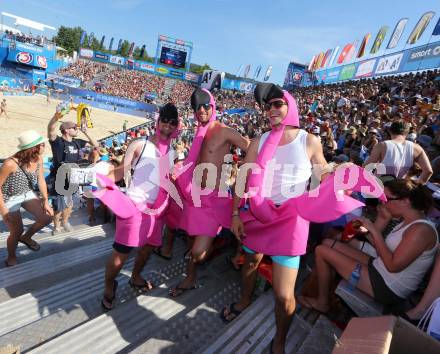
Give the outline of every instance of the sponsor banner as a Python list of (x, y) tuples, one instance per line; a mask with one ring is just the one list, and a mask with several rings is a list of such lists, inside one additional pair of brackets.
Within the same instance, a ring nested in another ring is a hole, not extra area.
[(14, 49), (21, 51), (28, 51), (32, 52), (43, 53), (43, 47), (42, 47), (28, 43), (23, 43), (16, 41), (15, 43), (15, 47)]
[(253, 92), (255, 84), (248, 82), (240, 82), (239, 86), (239, 90), (248, 93)]
[(220, 89), (222, 87), (222, 83), (225, 74), (222, 72), (214, 70), (204, 70), (200, 86), (209, 90), (216, 88)]
[(46, 69), (47, 67), (47, 62), (46, 57), (37, 55), (36, 59), (37, 61), (37, 66), (41, 68)]
[(82, 82), (78, 79), (71, 77), (63, 76), (55, 74), (47, 74), (47, 76), (46, 80), (50, 80), (49, 81), (53, 80), (54, 83), (59, 84), (60, 84), (71, 87), (79, 87), (81, 83)]
[(169, 69), (162, 67), (156, 67), (156, 72), (157, 72), (161, 74), (168, 75), (169, 73)]
[(298, 87), (301, 86), (302, 81), (303, 77), (306, 67), (303, 65), (291, 62), (288, 67), (285, 78), (283, 87), (288, 90), (294, 87)]
[(222, 81), (221, 89), (232, 90), (234, 90), (248, 93), (253, 92), (255, 86), (253, 83), (244, 81), (230, 79), (224, 78)]
[(200, 76), (194, 73), (188, 72), (189, 73), (185, 73), (185, 79), (189, 81), (196, 82), (198, 82), (200, 77)]
[(102, 60), (107, 61), (109, 60), (109, 56), (106, 54), (101, 53), (99, 52), (95, 52), (94, 56), (97, 60), (98, 59)]
[(139, 62), (139, 69), (142, 70), (146, 71), (153, 72), (155, 71), (155, 67), (154, 65), (149, 63)]
[(371, 59), (373, 60), (368, 60), (361, 63), (359, 65), (356, 72), (355, 77), (355, 78), (370, 77), (373, 75), (373, 72), (376, 61), (376, 59)]
[(340, 71), (339, 67), (338, 69), (328, 70), (327, 73), (326, 78), (326, 82), (334, 82), (339, 80)]
[(120, 65), (124, 65), (125, 61), (125, 58), (123, 57), (111, 55), (109, 59), (109, 62), (113, 64)]
[(47, 68), (47, 60), (45, 56), (39, 55), (36, 53), (30, 53), (30, 52), (14, 50), (10, 49), (8, 55), (7, 60), (10, 61), (22, 64), (40, 68), (45, 69)]
[(403, 53), (400, 53), (396, 54), (380, 58), (377, 65), (375, 72), (376, 76), (378, 74), (383, 74), (394, 73), (398, 71), (403, 57)]
[(343, 67), (340, 72), (339, 79), (340, 81), (345, 80), (347, 80), (353, 78), (354, 75), (356, 70), (356, 66), (354, 64), (350, 64)]
[(172, 70), (170, 70), (169, 74), (174, 77), (183, 78), (184, 76), (184, 72)]
[(84, 48), (80, 48), (80, 52), (79, 53), (80, 57), (87, 58), (93, 58), (94, 53), (93, 50)]
[(407, 62), (420, 62), (420, 60), (425, 59), (431, 59), (440, 56), (440, 43), (435, 43), (437, 44), (433, 44), (417, 48), (410, 51), (407, 60)]

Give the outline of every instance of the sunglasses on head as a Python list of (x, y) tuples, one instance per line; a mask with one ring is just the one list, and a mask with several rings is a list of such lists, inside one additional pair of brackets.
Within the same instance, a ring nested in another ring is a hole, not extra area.
[(212, 106), (208, 103), (203, 103), (205, 104), (200, 104), (198, 105), (196, 110), (198, 110), (196, 111), (200, 110), (201, 107), (203, 107), (205, 111), (209, 110), (211, 107)]
[(165, 117), (161, 117), (160, 120), (163, 123), (167, 123), (171, 125), (176, 126), (178, 125), (178, 120), (171, 118)]
[(266, 111), (268, 111), (273, 107), (277, 109), (279, 109), (283, 106), (288, 104), (287, 103), (283, 101), (275, 101), (273, 102), (264, 104), (263, 109)]

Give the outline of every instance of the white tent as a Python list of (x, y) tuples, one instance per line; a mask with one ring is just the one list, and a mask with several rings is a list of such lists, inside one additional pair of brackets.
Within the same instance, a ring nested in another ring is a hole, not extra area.
[(41, 31), (45, 31), (46, 29), (55, 30), (56, 30), (56, 28), (51, 26), (34, 21), (14, 15), (9, 13), (3, 12), (1, 12), (2, 19), (1, 24), (2, 30), (5, 26), (3, 24), (3, 16), (9, 17), (15, 19), (15, 21), (14, 25), (17, 26), (23, 26), (28, 28), (35, 29)]

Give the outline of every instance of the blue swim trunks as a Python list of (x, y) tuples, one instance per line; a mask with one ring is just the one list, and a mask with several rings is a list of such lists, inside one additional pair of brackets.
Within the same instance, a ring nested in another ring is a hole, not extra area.
[[(300, 256), (270, 256), (273, 262), (277, 263), (288, 268), (295, 269), (299, 269), (300, 261)], [(242, 246), (243, 250), (247, 253), (249, 254), (253, 254), (257, 253), (242, 244)]]

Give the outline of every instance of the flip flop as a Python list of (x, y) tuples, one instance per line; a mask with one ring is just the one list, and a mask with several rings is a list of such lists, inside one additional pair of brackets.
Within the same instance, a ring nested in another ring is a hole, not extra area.
[[(220, 314), (221, 319), (226, 323), (229, 323), (238, 317), (243, 311), (240, 311), (235, 308), (235, 305), (238, 304), (234, 302), (228, 306), (229, 310), (227, 316), (225, 313), (226, 308), (223, 309)], [(232, 314), (233, 315), (235, 316), (231, 319), (229, 319), (225, 318)]]
[(198, 289), (200, 287), (196, 284), (189, 288), (186, 288), (179, 286), (172, 288), (169, 289), (169, 295), (174, 298), (176, 298), (180, 296), (187, 291), (192, 290)]
[(128, 283), (129, 283), (130, 287), (136, 290), (141, 293), (146, 293), (153, 289), (154, 287), (154, 285), (149, 281), (145, 280), (143, 284), (139, 285), (134, 283), (134, 281), (131, 277)]
[(173, 258), (171, 256), (167, 256), (163, 254), (162, 253), (162, 249), (160, 246), (159, 248), (153, 249), (153, 253), (164, 259), (169, 261), (170, 260)]
[(38, 251), (41, 247), (37, 242), (32, 240), (35, 243), (30, 243), (26, 242), (21, 239), (19, 239), (19, 242), (23, 244), (27, 247), (33, 251)]
[(233, 260), (234, 256), (229, 256), (225, 259), (227, 259), (227, 261), (232, 267), (235, 271), (239, 271), (241, 270), (241, 266), (236, 264)]
[[(109, 311), (113, 309), (113, 302), (115, 299), (116, 295), (116, 291), (118, 287), (118, 281), (116, 280), (114, 280), (113, 287), (113, 297), (104, 296), (102, 300), (101, 301), (101, 306), (104, 311), (105, 312)], [(104, 300), (108, 303), (112, 304), (111, 305), (109, 308), (104, 302)]]

